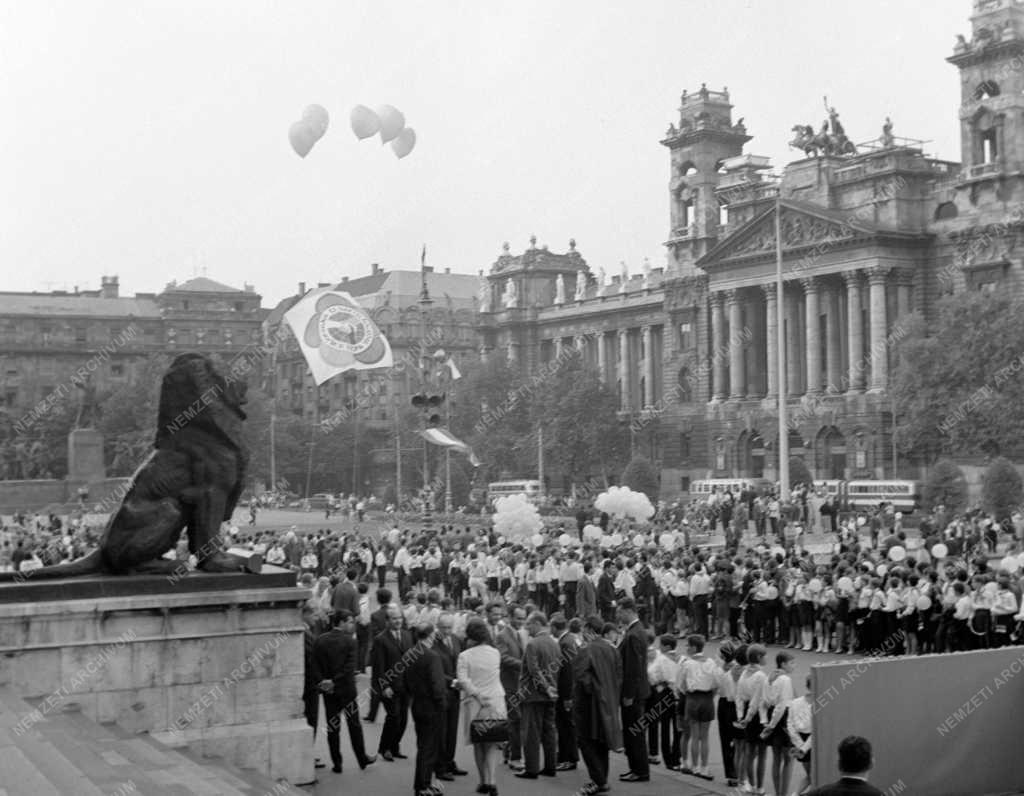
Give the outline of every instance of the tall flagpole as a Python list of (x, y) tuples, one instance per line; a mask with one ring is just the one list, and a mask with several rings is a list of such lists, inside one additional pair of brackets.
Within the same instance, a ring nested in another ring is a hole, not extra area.
[(779, 441), (778, 445), (779, 463), (780, 502), (788, 501), (790, 495), (789, 474), (789, 452), (785, 350), (784, 307), (784, 293), (781, 212), (781, 188), (776, 198), (776, 251), (777, 335), (778, 427)]

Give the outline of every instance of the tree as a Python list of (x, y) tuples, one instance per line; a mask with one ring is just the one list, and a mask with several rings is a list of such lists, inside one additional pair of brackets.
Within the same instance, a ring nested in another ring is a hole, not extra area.
[(641, 456), (634, 456), (629, 462), (622, 474), (622, 483), (634, 491), (641, 492), (647, 495), (653, 503), (657, 503), (660, 490), (658, 474), (649, 460)]
[(982, 500), (984, 509), (993, 514), (997, 521), (1002, 521), (1019, 508), (1024, 498), (1024, 485), (1020, 474), (1010, 461), (1001, 456), (992, 461), (985, 473), (983, 480)]
[(958, 466), (948, 460), (939, 460), (932, 469), (923, 487), (922, 502), (925, 511), (931, 511), (939, 505), (945, 506), (947, 510), (954, 512), (961, 510), (967, 503), (967, 484), (965, 476)]
[(930, 462), (943, 455), (1009, 452), (1020, 447), (1024, 434), (1024, 404), (1016, 400), (1024, 388), (1024, 361), (1020, 352), (1020, 341), (1024, 339), (1024, 301), (1009, 290), (1001, 293), (965, 292), (939, 300), (936, 322), (927, 324), (920, 315), (901, 320), (895, 331), (903, 333), (896, 345), (897, 362), (912, 363), (912, 367), (893, 366), (890, 387), (895, 402), (897, 446), (905, 453)]
[(108, 465), (108, 473), (112, 476), (131, 476), (152, 450), (155, 437), (161, 385), (163, 377), (170, 365), (170, 359), (163, 355), (156, 355), (146, 360), (142, 370), (129, 381), (119, 386), (108, 390), (98, 398), (99, 418), (96, 424), (97, 428), (104, 436), (105, 458)]
[(789, 464), (789, 480), (791, 487), (801, 483), (810, 486), (813, 482), (813, 478), (804, 460), (798, 457), (790, 457)]

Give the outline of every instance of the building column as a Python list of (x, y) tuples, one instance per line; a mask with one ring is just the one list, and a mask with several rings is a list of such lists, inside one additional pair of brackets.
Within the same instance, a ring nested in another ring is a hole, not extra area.
[(820, 283), (812, 277), (802, 280), (805, 296), (805, 326), (806, 372), (807, 376), (806, 387), (806, 393), (810, 395), (820, 394), (822, 383), (821, 364), (820, 309)]
[(826, 287), (825, 293), (827, 309), (826, 329), (827, 387), (831, 390), (839, 390), (843, 379), (842, 372), (841, 337), (839, 319), (839, 291), (833, 283)]
[(644, 357), (643, 366), (644, 381), (643, 400), (643, 408), (651, 407), (654, 403), (653, 390), (654, 392), (654, 366), (652, 336), (652, 331), (649, 325), (642, 326), (642, 340)]
[(848, 353), (848, 392), (860, 392), (864, 390), (863, 333), (861, 298), (861, 275), (859, 271), (843, 272), (843, 278), (846, 286), (848, 331), (847, 335)]
[(713, 382), (712, 400), (722, 400), (726, 397), (725, 390), (725, 359), (723, 353), (723, 347), (725, 342), (723, 305), (724, 297), (722, 293), (715, 292), (710, 295), (712, 321), (711, 338)]
[(871, 369), (871, 391), (882, 391), (887, 388), (888, 376), (888, 353), (886, 339), (888, 331), (887, 327), (886, 284), (889, 268), (877, 267), (869, 270), (868, 275), (870, 299), (870, 347)]
[(629, 337), (627, 329), (618, 329), (619, 355), (619, 366), (618, 370), (620, 383), (620, 407), (622, 411), (627, 411), (631, 410), (630, 393), (629, 370)]
[(490, 349), (486, 346), (482, 346), (479, 350), (479, 355), (481, 364), (486, 365), (489, 360), (489, 355)]
[(742, 298), (739, 290), (729, 290), (726, 295), (726, 299), (728, 307), (729, 321), (730, 397), (734, 399), (742, 399), (746, 397), (746, 380), (742, 328)]
[(766, 313), (766, 319), (765, 330), (766, 336), (767, 398), (774, 398), (778, 396), (778, 327), (779, 321), (778, 312), (777, 289), (775, 284), (761, 286), (765, 297)]
[(562, 339), (563, 338), (559, 337), (554, 339), (554, 356), (555, 360), (560, 359), (562, 354), (563, 348), (563, 344)]
[(799, 299), (794, 291), (789, 291), (785, 296), (785, 305), (784, 309), (787, 329), (786, 340), (787, 351), (785, 361), (787, 388), (787, 395), (791, 397), (803, 395), (801, 380), (803, 366), (801, 351), (799, 331), (799, 318), (800, 312)]
[(607, 383), (607, 372), (606, 367), (607, 363), (606, 340), (606, 335), (604, 331), (599, 331), (596, 337), (597, 343), (597, 348), (596, 355), (599, 378), (602, 383)]

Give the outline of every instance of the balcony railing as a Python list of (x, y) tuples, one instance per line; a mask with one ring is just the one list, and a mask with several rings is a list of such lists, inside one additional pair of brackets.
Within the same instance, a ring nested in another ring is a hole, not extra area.
[(975, 179), (997, 174), (1002, 170), (1001, 164), (993, 162), (988, 163), (976, 164), (965, 168), (963, 174), (968, 179)]

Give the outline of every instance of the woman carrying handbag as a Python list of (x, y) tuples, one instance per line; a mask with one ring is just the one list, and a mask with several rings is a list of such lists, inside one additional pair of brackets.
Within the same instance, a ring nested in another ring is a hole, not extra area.
[(505, 695), (500, 679), (500, 654), (490, 643), (490, 635), (484, 620), (474, 616), (466, 624), (466, 643), (470, 646), (459, 655), (457, 663), (457, 680), (459, 689), (463, 692), (462, 715), (465, 743), (473, 746), (475, 760), (480, 779), (476, 793), (497, 796), (498, 792), (495, 781), (502, 744), (508, 740), (508, 724)]

